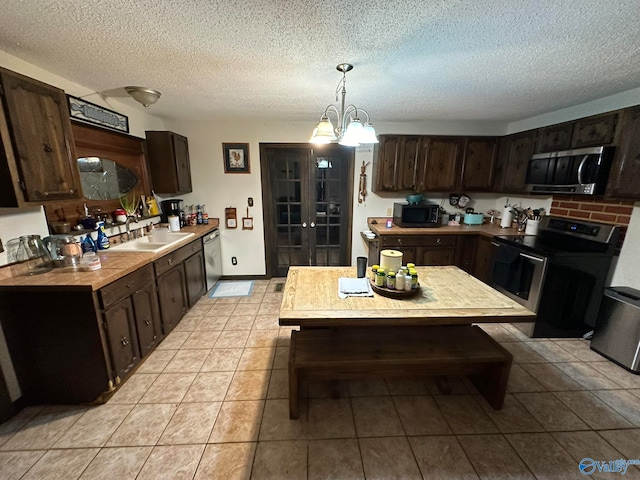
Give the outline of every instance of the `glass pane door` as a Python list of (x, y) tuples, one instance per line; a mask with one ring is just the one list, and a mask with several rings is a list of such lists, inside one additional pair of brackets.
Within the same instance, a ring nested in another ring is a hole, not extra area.
[(315, 209), (310, 212), (311, 218), (310, 225), (316, 232), (310, 236), (311, 260), (313, 265), (324, 266), (336, 266), (349, 264), (346, 246), (349, 238), (350, 198), (348, 194), (349, 186), (352, 181), (349, 174), (349, 155), (341, 149), (335, 148), (314, 149), (314, 154), (312, 158), (312, 166), (314, 170), (312, 193), (314, 197), (310, 203), (315, 204)]

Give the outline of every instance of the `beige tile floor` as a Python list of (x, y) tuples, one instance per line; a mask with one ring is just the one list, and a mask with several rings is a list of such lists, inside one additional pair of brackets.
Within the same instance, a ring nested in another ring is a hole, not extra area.
[[(274, 290), (280, 279), (257, 281), (250, 297), (217, 300), (204, 297), (106, 404), (98, 407), (70, 406), (29, 407), (0, 427), (0, 478), (5, 479), (265, 479), (415, 479), (529, 478), (554, 479), (587, 478), (578, 471), (578, 462), (587, 456), (596, 460), (640, 459), (640, 379), (597, 355), (584, 340), (529, 339), (508, 323), (482, 327), (513, 353), (515, 359), (504, 410), (495, 412), (464, 378), (451, 378), (452, 395), (441, 395), (432, 380), (399, 381), (391, 380), (340, 382), (341, 399), (331, 399), (326, 383), (305, 384), (299, 420), (288, 419), (286, 362), (290, 329), (278, 326), (277, 314), (282, 295)], [(640, 478), (640, 469), (632, 466), (624, 477), (617, 473), (594, 473), (593, 478)]]

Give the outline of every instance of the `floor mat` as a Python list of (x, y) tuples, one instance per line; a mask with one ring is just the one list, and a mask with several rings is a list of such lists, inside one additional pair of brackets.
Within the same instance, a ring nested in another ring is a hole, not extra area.
[(238, 297), (239, 296), (250, 296), (253, 285), (252, 279), (247, 281), (219, 281), (210, 294), (210, 298)]

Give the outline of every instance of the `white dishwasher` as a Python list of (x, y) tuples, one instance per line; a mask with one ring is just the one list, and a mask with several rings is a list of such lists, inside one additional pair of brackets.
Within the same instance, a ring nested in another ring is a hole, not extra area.
[(216, 229), (203, 237), (204, 248), (205, 266), (207, 285), (207, 292), (211, 289), (222, 276), (221, 244), (220, 239), (220, 233), (219, 229)]

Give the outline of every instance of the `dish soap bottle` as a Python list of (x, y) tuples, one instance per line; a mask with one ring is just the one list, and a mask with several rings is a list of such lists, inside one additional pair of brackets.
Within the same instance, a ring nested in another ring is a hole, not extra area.
[(104, 230), (104, 222), (99, 222), (98, 225), (98, 232), (97, 243), (98, 249), (105, 250), (103, 249), (108, 249), (110, 247), (110, 243), (109, 239)]
[(88, 233), (84, 238), (81, 243), (83, 253), (96, 252), (97, 250), (97, 246), (90, 233)]

